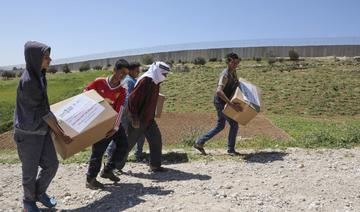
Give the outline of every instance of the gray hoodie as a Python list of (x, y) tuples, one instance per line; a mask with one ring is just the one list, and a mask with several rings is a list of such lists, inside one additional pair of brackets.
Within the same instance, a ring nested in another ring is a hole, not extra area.
[(14, 116), (14, 127), (15, 133), (44, 135), (49, 132), (49, 128), (44, 120), (52, 115), (49, 105), (47, 93), (47, 83), (45, 75), (45, 70), (41, 70), (41, 66), (44, 55), (46, 51), (50, 52), (51, 48), (44, 44), (34, 41), (30, 41), (25, 44), (25, 53), (26, 69), (22, 75), (17, 88), (16, 106)]

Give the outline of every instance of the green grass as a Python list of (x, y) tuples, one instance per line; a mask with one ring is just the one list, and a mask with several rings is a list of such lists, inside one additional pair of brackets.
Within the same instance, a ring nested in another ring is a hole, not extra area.
[[(295, 67), (293, 62), (276, 63), (271, 67), (264, 61), (260, 63), (252, 61), (242, 61), (238, 71), (238, 76), (246, 79), (258, 85), (262, 91), (262, 96), (265, 112), (268, 114), (279, 114), (309, 116), (319, 116), (323, 115), (328, 116), (352, 116), (360, 113), (360, 107), (357, 106), (360, 101), (360, 76), (359, 63), (354, 61), (350, 63), (331, 62), (333, 60), (307, 60), (299, 62)], [(212, 100), (219, 74), (225, 66), (221, 63), (208, 63), (202, 67), (193, 66), (190, 72), (182, 73), (175, 73), (169, 76), (167, 81), (162, 86), (162, 91), (167, 97), (167, 101), (165, 107), (166, 111), (182, 112), (189, 111), (205, 112), (213, 109)], [(301, 65), (301, 69), (295, 68)]]
[[(52, 104), (75, 95), (81, 93), (85, 86), (90, 82), (96, 78), (102, 76), (106, 76), (110, 74), (110, 71), (88, 71), (90, 72), (74, 73), (66, 74), (62, 73), (56, 74), (47, 74), (48, 84), (48, 93), (50, 104)], [(19, 78), (5, 81), (0, 81), (0, 133), (4, 132), (11, 129), (12, 127), (13, 111), (14, 113), (16, 94), (16, 89)]]

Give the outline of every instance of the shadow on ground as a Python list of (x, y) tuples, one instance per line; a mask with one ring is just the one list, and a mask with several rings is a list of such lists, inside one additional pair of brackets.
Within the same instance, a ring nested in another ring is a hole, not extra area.
[(149, 179), (157, 182), (174, 181), (176, 181), (194, 180), (194, 179), (203, 181), (206, 180), (210, 180), (212, 176), (200, 174), (195, 174), (182, 171), (173, 169), (168, 169), (168, 171), (167, 172), (157, 173), (135, 173), (129, 172), (124, 174), (126, 174), (139, 178), (145, 179)]
[[(106, 184), (104, 190), (110, 192), (110, 193), (98, 200), (96, 200), (86, 206), (80, 208), (69, 210), (63, 210), (66, 211), (78, 212), (93, 211), (120, 211), (128, 209), (133, 207), (146, 201), (140, 197), (146, 195), (154, 195), (165, 196), (170, 194), (174, 192), (173, 190), (167, 190), (162, 187), (158, 186), (145, 187), (140, 183), (121, 183), (119, 184)], [(140, 178), (152, 180), (157, 182), (176, 181), (195, 180), (193, 179), (202, 180), (210, 180), (211, 178), (209, 175), (195, 174), (173, 169), (169, 169), (167, 172), (157, 173), (137, 173), (127, 172), (123, 174), (135, 177)]]
[(145, 187), (139, 183), (121, 183), (117, 184), (106, 185), (104, 190), (110, 192), (110, 193), (98, 200), (96, 200), (86, 206), (80, 208), (68, 210), (62, 210), (65, 211), (77, 212), (98, 211), (122, 211), (135, 206), (146, 201), (140, 198), (141, 196), (148, 195), (153, 195), (164, 196), (168, 195), (174, 191), (172, 190), (165, 190), (161, 187), (157, 186), (153, 187)]
[[(177, 152), (170, 152), (162, 154), (162, 164), (166, 165), (173, 164), (185, 163), (189, 162), (189, 159), (187, 153)], [(150, 155), (148, 154), (150, 153), (144, 153), (142, 157), (143, 159), (144, 160), (139, 163), (148, 163)], [(134, 156), (133, 156), (127, 161), (132, 162), (140, 162), (136, 160)]]
[(285, 156), (289, 154), (288, 153), (282, 152), (273, 151), (269, 152), (268, 151), (264, 152), (265, 151), (261, 151), (259, 152), (247, 154), (241, 154), (243, 157), (245, 162), (252, 163), (268, 163), (276, 161), (283, 161)]

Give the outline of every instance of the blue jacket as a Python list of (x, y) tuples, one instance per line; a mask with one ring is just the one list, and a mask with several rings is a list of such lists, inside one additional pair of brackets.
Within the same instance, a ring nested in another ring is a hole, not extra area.
[(128, 103), (128, 98), (130, 94), (133, 90), (137, 81), (136, 79), (128, 75), (127, 75), (124, 80), (124, 84), (126, 84), (128, 88), (127, 91), (127, 92), (124, 108), (126, 108)]

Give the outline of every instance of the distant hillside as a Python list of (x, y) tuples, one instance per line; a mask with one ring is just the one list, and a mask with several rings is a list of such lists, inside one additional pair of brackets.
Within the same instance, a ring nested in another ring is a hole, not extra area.
[[(359, 104), (360, 100), (360, 62), (353, 59), (341, 60), (335, 58), (323, 60), (307, 59), (303, 61), (293, 62), (280, 59), (270, 66), (265, 59), (260, 61), (250, 60), (242, 61), (238, 71), (238, 76), (245, 78), (259, 86), (262, 91), (262, 96), (265, 114), (277, 114), (307, 116), (352, 116), (360, 114)], [(168, 79), (161, 85), (161, 92), (167, 96), (164, 111), (181, 112), (203, 112), (214, 111), (212, 101), (219, 74), (226, 65), (222, 62), (208, 62), (203, 66), (196, 66), (192, 64), (179, 65), (174, 63), (174, 74), (169, 75)], [(85, 85), (97, 77), (109, 75), (110, 71), (91, 71), (85, 72), (48, 74), (49, 96), (51, 104), (74, 95), (80, 93)], [(12, 80), (0, 81), (0, 133), (11, 129), (16, 89), (18, 78)], [(189, 72), (178, 72), (181, 66), (189, 67)]]

